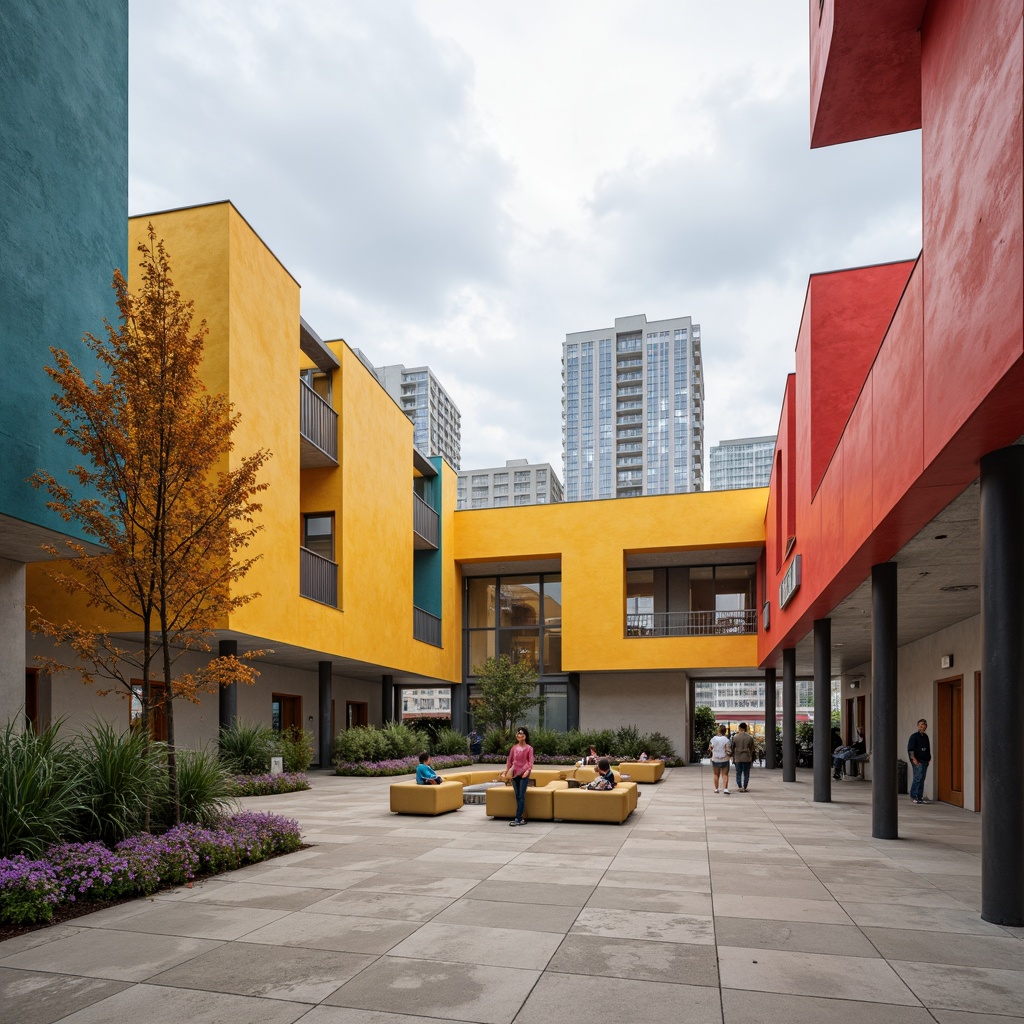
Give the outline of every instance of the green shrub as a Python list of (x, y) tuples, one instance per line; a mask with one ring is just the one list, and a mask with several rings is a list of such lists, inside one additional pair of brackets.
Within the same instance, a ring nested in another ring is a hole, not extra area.
[(530, 730), (530, 743), (533, 747), (535, 754), (552, 756), (560, 754), (561, 738), (562, 734), (553, 730), (540, 728)]
[(387, 746), (383, 759), (395, 759), (413, 755), (428, 747), (428, 741), (424, 734), (400, 721), (393, 721), (385, 724), (379, 732), (386, 740)]
[(145, 827), (147, 813), (163, 796), (167, 786), (165, 751), (162, 745), (154, 743), (140, 730), (132, 729), (120, 733), (107, 723), (98, 723), (77, 740), (81, 769), (81, 797), (86, 808), (78, 832), (84, 838), (95, 838), (110, 846)]
[(429, 748), (431, 753), (435, 755), (446, 755), (467, 754), (469, 749), (468, 738), (456, 730), (449, 728), (438, 730), (435, 734)]
[[(225, 813), (233, 804), (231, 796), (231, 772), (222, 760), (211, 751), (178, 750), (176, 756), (181, 821), (207, 825), (215, 821)], [(167, 826), (173, 824), (173, 809), (168, 795), (160, 810), (160, 821)]]
[(7, 857), (18, 854), (37, 857), (53, 843), (76, 837), (82, 815), (89, 812), (83, 797), (81, 757), (73, 744), (59, 740), (60, 722), (44, 730), (38, 736), (31, 731), (22, 732), (20, 715), (16, 721), (9, 721), (0, 736), (0, 856)]
[(641, 751), (645, 751), (650, 758), (664, 758), (671, 759), (676, 757), (675, 752), (671, 742), (668, 738), (659, 732), (653, 732), (642, 737), (641, 745), (635, 756)]
[(261, 774), (269, 771), (271, 757), (276, 755), (277, 738), (269, 725), (236, 721), (231, 725), (221, 730), (219, 736), (219, 756), (230, 773), (243, 774)]
[(622, 726), (616, 732), (612, 749), (615, 754), (621, 757), (636, 757), (643, 749), (643, 738), (636, 725)]
[(450, 717), (435, 717), (431, 718), (421, 717), (419, 718), (403, 718), (404, 724), (428, 738), (428, 749), (433, 750), (433, 745), (439, 733), (452, 729), (452, 723)]
[(311, 734), (302, 729), (293, 726), (283, 730), (277, 740), (277, 751), (283, 759), (283, 771), (288, 772), (294, 772), (305, 773), (311, 765), (313, 757), (313, 740)]
[(483, 743), (483, 754), (506, 754), (509, 748), (514, 741), (514, 737), (509, 736), (504, 730), (498, 729), (493, 729), (486, 733)]

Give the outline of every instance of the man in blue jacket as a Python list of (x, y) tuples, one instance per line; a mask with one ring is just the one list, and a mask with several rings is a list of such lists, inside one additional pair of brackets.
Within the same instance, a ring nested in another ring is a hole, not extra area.
[(924, 798), (924, 784), (931, 758), (929, 737), (926, 732), (927, 724), (926, 720), (922, 719), (918, 723), (918, 730), (912, 734), (908, 742), (908, 754), (913, 770), (913, 778), (910, 790), (910, 796), (913, 803), (922, 804), (929, 802)]

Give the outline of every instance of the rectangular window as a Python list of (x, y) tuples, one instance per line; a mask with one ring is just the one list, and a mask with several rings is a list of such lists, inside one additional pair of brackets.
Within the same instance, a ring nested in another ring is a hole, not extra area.
[(324, 558), (334, 562), (334, 513), (312, 513), (304, 515), (303, 534), (303, 546)]

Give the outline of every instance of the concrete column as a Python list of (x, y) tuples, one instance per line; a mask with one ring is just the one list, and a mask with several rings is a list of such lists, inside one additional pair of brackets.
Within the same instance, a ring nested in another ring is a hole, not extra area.
[(783, 654), (783, 782), (796, 782), (796, 780), (796, 652), (795, 648), (784, 648)]
[(450, 711), (452, 728), (468, 735), (470, 730), (469, 726), (468, 683), (450, 686)]
[(814, 666), (814, 679), (813, 683), (814, 699), (813, 757), (814, 802), (831, 802), (831, 765), (830, 748), (831, 724), (831, 619), (825, 618), (813, 622)]
[(765, 765), (767, 769), (774, 769), (778, 767), (776, 753), (777, 703), (777, 671), (775, 667), (765, 668)]
[(318, 661), (318, 728), (319, 764), (321, 769), (325, 770), (331, 768), (331, 758), (333, 746), (333, 739), (331, 723), (332, 717), (333, 685), (333, 665), (331, 661)]
[(981, 747), (982, 833), (982, 919), (997, 924), (1017, 927), (1024, 926), (1024, 742), (1024, 605), (1024, 446), (1013, 446), (989, 453), (981, 459), (982, 619), (981, 735), (990, 739)]
[[(219, 690), (219, 729), (229, 729), (237, 720), (238, 684), (234, 683), (229, 686), (221, 686)], [(238, 645), (236, 640), (220, 640), (218, 647), (218, 657), (237, 657), (238, 651)]]
[(897, 636), (898, 613), (897, 602), (897, 564), (889, 561), (872, 567), (872, 803), (872, 837), (880, 839), (898, 839), (897, 769), (898, 751), (897, 728), (897, 671), (898, 659)]
[(386, 724), (395, 720), (395, 687), (392, 675), (384, 675), (382, 678), (382, 698), (381, 711), (382, 723)]
[(578, 730), (580, 718), (580, 673), (569, 673), (567, 684), (567, 730)]
[(17, 718), (19, 729), (23, 721), (27, 664), (25, 594), (26, 567), (24, 563), (0, 559), (0, 727)]

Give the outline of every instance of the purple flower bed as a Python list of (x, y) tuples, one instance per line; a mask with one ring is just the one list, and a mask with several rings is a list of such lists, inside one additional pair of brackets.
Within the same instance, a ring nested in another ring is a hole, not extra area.
[[(410, 756), (404, 758), (372, 762), (340, 762), (336, 764), (336, 775), (372, 777), (401, 775), (415, 772), (418, 762), (418, 756)], [(467, 766), (474, 764), (474, 759), (467, 755), (438, 755), (431, 758), (431, 766), (438, 769)]]
[(122, 841), (112, 851), (99, 843), (68, 843), (52, 846), (43, 858), (34, 862), (21, 855), (0, 860), (0, 923), (33, 924), (51, 921), (56, 905), (84, 900), (105, 900), (149, 894), (163, 887), (188, 883), (195, 878), (220, 872), (298, 849), (302, 843), (298, 822), (278, 816), (253, 812), (243, 812), (224, 818), (215, 828), (183, 823), (161, 835), (142, 834)]
[(275, 795), (311, 789), (306, 774), (299, 772), (285, 772), (280, 774), (242, 775), (234, 776), (230, 781), (231, 794), (238, 797)]

